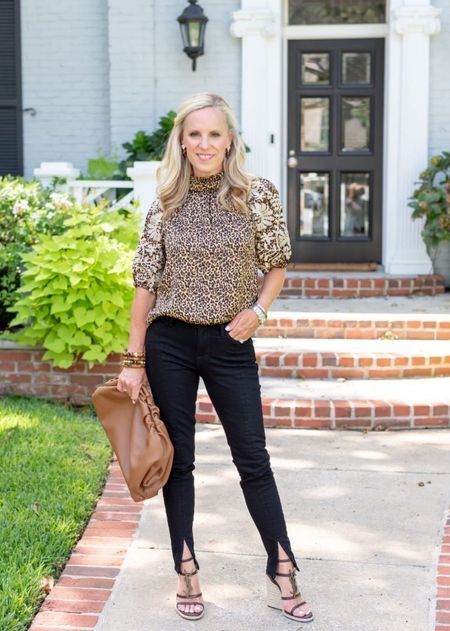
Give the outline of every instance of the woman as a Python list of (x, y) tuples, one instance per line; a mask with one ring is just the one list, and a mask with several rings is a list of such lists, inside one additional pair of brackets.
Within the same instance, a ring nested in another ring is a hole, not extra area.
[[(246, 503), (259, 532), (268, 555), (266, 571), (270, 606), (280, 609), (291, 619), (308, 622), (312, 620), (310, 608), (301, 598), (295, 582), (296, 563), (289, 541), (281, 505), (266, 449), (259, 381), (252, 336), (267, 317), (267, 311), (282, 287), (291, 250), (277, 190), (270, 181), (244, 173), (245, 146), (238, 133), (235, 116), (226, 102), (218, 95), (203, 93), (190, 97), (180, 105), (158, 174), (158, 195), (149, 211), (133, 265), (133, 276), (136, 293), (132, 308), (128, 351), (123, 355), (136, 366), (123, 368), (117, 386), (135, 401), (142, 382), (146, 376), (174, 446), (174, 462), (170, 477), (163, 489), (175, 570), (179, 574), (176, 609), (180, 616), (189, 620), (200, 619), (204, 612), (192, 531), (194, 508), (194, 449), (195, 407), (199, 377), (203, 378), (208, 393), (221, 421), (239, 474)], [(257, 267), (264, 273), (264, 282), (258, 294)]]

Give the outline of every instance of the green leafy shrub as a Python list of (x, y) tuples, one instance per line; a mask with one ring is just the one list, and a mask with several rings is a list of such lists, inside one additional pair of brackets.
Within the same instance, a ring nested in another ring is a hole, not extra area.
[(159, 126), (155, 131), (150, 134), (142, 130), (137, 131), (132, 141), (123, 143), (122, 146), (127, 152), (125, 159), (119, 162), (118, 158), (115, 155), (108, 159), (99, 152), (99, 157), (88, 160), (88, 168), (86, 176), (79, 179), (108, 180), (117, 179), (126, 180), (131, 179), (127, 174), (127, 168), (132, 167), (135, 161), (140, 161), (161, 160), (164, 154), (165, 148), (171, 131), (173, 127), (176, 112), (170, 111), (159, 119)]
[(22, 178), (7, 176), (0, 179), (0, 330), (4, 330), (13, 316), (6, 310), (18, 299), (15, 290), (20, 286), (20, 279), (23, 268), (23, 255), (30, 250), (38, 241), (41, 234), (54, 235), (62, 233), (64, 218), (68, 216), (68, 210), (72, 203), (67, 195), (59, 193), (52, 187), (46, 189), (38, 181), (31, 181), (27, 182)]
[(95, 362), (103, 362), (110, 353), (122, 351), (127, 342), (129, 323), (129, 313), (134, 292), (130, 270), (140, 231), (138, 214), (131, 209), (110, 210), (105, 201), (97, 206), (73, 205), (71, 216), (64, 221), (64, 233), (51, 237), (43, 236), (31, 252), (23, 256), (26, 268), (22, 275), (23, 282), (17, 292), (22, 295), (11, 309), (17, 314), (9, 326), (25, 325), (20, 331), (9, 333), (7, 337), (22, 343), (45, 348), (44, 359), (49, 359), (62, 368), (67, 368), (78, 359), (88, 360), (90, 367)]
[(164, 116), (160, 117), (159, 122), (159, 127), (153, 132), (149, 134), (141, 130), (137, 132), (131, 142), (127, 142), (122, 145), (127, 152), (125, 160), (120, 163), (120, 168), (123, 174), (126, 174), (126, 168), (133, 166), (134, 161), (162, 160), (167, 142), (175, 121), (176, 112), (171, 110)]
[(88, 160), (87, 179), (98, 180), (130, 179), (126, 175), (121, 172), (120, 168), (119, 161), (113, 158), (109, 159), (101, 155), (97, 158)]
[(450, 152), (443, 152), (442, 154), (434, 156), (430, 159), (427, 169), (420, 174), (419, 180), (408, 205), (413, 208), (412, 218), (426, 218), (422, 232), (422, 236), (427, 246), (436, 246), (439, 242), (450, 240)]

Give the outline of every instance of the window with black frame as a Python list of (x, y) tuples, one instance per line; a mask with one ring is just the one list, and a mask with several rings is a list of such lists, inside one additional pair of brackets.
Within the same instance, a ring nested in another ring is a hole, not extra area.
[(323, 24), (328, 24), (383, 23), (386, 19), (386, 2), (378, 0), (289, 0), (289, 9), (288, 22), (290, 25)]

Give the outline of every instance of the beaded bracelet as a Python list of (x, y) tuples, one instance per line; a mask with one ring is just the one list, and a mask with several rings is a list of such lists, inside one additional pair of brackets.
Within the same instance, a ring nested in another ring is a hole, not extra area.
[(121, 354), (125, 357), (138, 358), (146, 357), (145, 356), (145, 351), (141, 352), (134, 352), (126, 350)]
[(138, 363), (131, 362), (124, 360), (121, 362), (122, 367), (131, 368), (145, 368), (145, 364), (144, 362)]
[(123, 367), (140, 368), (145, 367), (145, 352), (134, 352), (126, 350), (122, 354), (122, 360), (121, 364)]

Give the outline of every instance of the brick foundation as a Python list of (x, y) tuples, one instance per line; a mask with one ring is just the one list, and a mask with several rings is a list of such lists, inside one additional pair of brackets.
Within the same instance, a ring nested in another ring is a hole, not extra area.
[(43, 349), (16, 348), (0, 349), (0, 394), (13, 393), (34, 395), (40, 398), (45, 398), (61, 402), (66, 402), (76, 405), (83, 405), (90, 402), (93, 390), (103, 382), (118, 375), (121, 369), (120, 354), (112, 354), (104, 364), (96, 364), (89, 370), (87, 361), (79, 361), (67, 369), (56, 368), (50, 361), (43, 361), (42, 357), (44, 353)]

